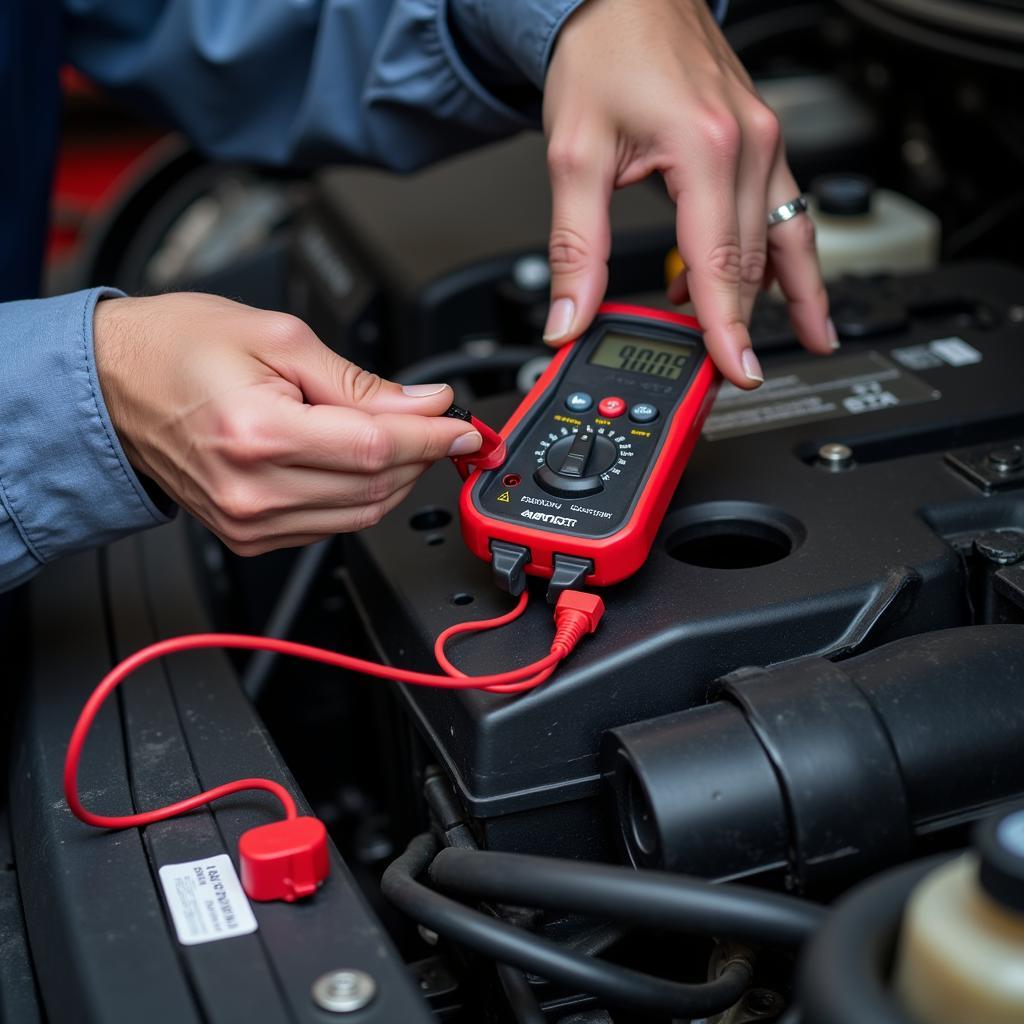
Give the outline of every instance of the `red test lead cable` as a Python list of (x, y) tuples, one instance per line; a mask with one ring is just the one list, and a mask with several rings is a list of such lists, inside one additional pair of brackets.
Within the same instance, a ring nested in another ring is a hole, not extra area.
[[(555, 609), (556, 631), (550, 650), (565, 650), (566, 655), (574, 650), (584, 635), (594, 632), (603, 613), (603, 601), (595, 595), (566, 589), (560, 596)], [(503, 626), (517, 619), (525, 609), (528, 592), (524, 591), (514, 609), (505, 615), (488, 620), (478, 620), (457, 624), (447, 628), (434, 641), (434, 658), (449, 676), (471, 680), (449, 660), (445, 653), (445, 646), (452, 637), (466, 633), (480, 632)], [(487, 692), (503, 694), (519, 693), (538, 686), (553, 674), (557, 663), (541, 670), (537, 675), (522, 681), (486, 686)]]
[(225, 633), (192, 634), (156, 642), (134, 653), (114, 667), (101, 681), (84, 706), (71, 735), (64, 767), (64, 794), (70, 810), (84, 823), (98, 827), (117, 829), (150, 825), (197, 809), (217, 799), (246, 790), (262, 790), (272, 793), (284, 807), (285, 819), (246, 831), (239, 842), (243, 886), (250, 897), (259, 900), (280, 899), (290, 901), (312, 894), (329, 872), (325, 826), (315, 818), (299, 816), (292, 795), (274, 780), (255, 778), (236, 780), (157, 809), (126, 815), (101, 815), (84, 808), (78, 790), (78, 768), (88, 733), (105, 699), (137, 669), (161, 657), (183, 651), (214, 648), (268, 651), (300, 658), (379, 678), (410, 684), (449, 689), (480, 689), (495, 693), (517, 693), (543, 683), (586, 634), (595, 632), (604, 610), (603, 600), (595, 595), (565, 591), (555, 608), (556, 632), (548, 654), (529, 665), (501, 673), (466, 676), (447, 659), (442, 649), (449, 638), (459, 633), (489, 629), (513, 621), (525, 611), (529, 595), (524, 591), (513, 611), (493, 619), (459, 624), (444, 631), (438, 638), (434, 651), (447, 676), (393, 668), (333, 651), (281, 639)]

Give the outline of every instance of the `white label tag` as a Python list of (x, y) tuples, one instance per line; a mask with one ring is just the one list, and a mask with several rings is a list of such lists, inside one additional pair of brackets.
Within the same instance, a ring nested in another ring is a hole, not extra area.
[(917, 371), (932, 369), (943, 366), (943, 360), (936, 354), (930, 351), (927, 345), (918, 345), (892, 349), (888, 354), (896, 361), (910, 370)]
[(955, 336), (936, 340), (929, 342), (928, 348), (951, 366), (957, 367), (979, 363), (982, 359), (981, 353), (961, 338)]
[(185, 945), (199, 944), (248, 934), (257, 930), (257, 923), (229, 856), (221, 854), (198, 860), (164, 866), (159, 869), (160, 879), (179, 942)]

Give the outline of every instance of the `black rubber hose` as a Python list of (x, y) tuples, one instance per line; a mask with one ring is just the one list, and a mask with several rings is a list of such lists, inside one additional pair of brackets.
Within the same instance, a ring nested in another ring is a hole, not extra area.
[[(331, 547), (333, 538), (328, 538), (308, 546), (297, 554), (263, 631), (263, 635), (273, 638), (286, 639), (290, 637)], [(260, 651), (252, 655), (243, 675), (242, 688), (251, 701), (257, 702), (263, 695), (280, 655), (269, 651)]]
[(381, 885), (384, 895), (405, 914), (435, 932), (491, 958), (598, 997), (613, 1005), (635, 1008), (687, 1018), (702, 1017), (721, 1012), (739, 1000), (752, 979), (751, 965), (738, 959), (727, 963), (719, 977), (703, 984), (675, 983), (603, 961), (592, 960), (566, 949), (556, 943), (459, 904), (417, 882), (415, 877), (425, 870), (437, 848), (433, 837), (426, 833), (413, 839), (404, 853), (385, 870)]
[(547, 354), (543, 347), (511, 346), (503, 345), (481, 354), (475, 354), (462, 349), (431, 355), (402, 369), (394, 375), (394, 380), (401, 384), (421, 383), (470, 376), (482, 371), (512, 370), (517, 369), (533, 358)]
[(498, 976), (516, 1024), (546, 1024), (546, 1019), (529, 982), (523, 971), (507, 964), (497, 964)]
[(773, 9), (764, 14), (742, 19), (728, 25), (725, 29), (725, 35), (736, 54), (742, 57), (744, 53), (754, 47), (770, 43), (778, 44), (780, 38), (819, 27), (823, 18), (826, 5), (820, 1), (781, 9)]
[(733, 884), (713, 885), (706, 881), (661, 872), (535, 856), (451, 848), (440, 851), (429, 869), (430, 882), (441, 888), (517, 905), (569, 911), (624, 922), (794, 947), (802, 945), (824, 920), (825, 910), (808, 901)]

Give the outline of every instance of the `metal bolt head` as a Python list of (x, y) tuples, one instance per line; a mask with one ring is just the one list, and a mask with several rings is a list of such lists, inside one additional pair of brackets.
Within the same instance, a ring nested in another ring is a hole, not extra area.
[(1008, 473), (1021, 468), (1024, 464), (1024, 445), (1014, 444), (994, 449), (988, 453), (987, 460), (997, 472)]
[(361, 1009), (370, 1003), (376, 995), (377, 987), (373, 977), (368, 973), (358, 969), (341, 969), (326, 973), (318, 978), (313, 984), (311, 992), (313, 1000), (320, 1008), (335, 1013), (349, 1013)]
[(773, 1016), (781, 1012), (785, 1005), (784, 1001), (779, 994), (767, 989), (754, 989), (747, 992), (741, 1003), (742, 1010), (746, 1015), (742, 1019), (751, 1020), (767, 1016)]
[(529, 359), (517, 370), (516, 385), (519, 391), (524, 394), (529, 391), (547, 368), (553, 358), (547, 354)]
[(495, 338), (487, 336), (477, 336), (465, 339), (462, 345), (463, 351), (469, 356), (473, 358), (484, 359), (493, 355), (500, 348), (499, 343)]
[(549, 263), (545, 257), (538, 255), (528, 255), (520, 258), (514, 263), (512, 270), (512, 277), (516, 286), (526, 291), (539, 291), (547, 288), (550, 283), (551, 275)]
[(994, 565), (1004, 566), (1016, 564), (1024, 560), (1024, 531), (1008, 529), (1006, 530), (995, 530), (984, 533), (974, 539), (973, 548), (976, 555)]
[(848, 446), (841, 443), (828, 443), (821, 446), (818, 450), (817, 455), (820, 464), (830, 470), (839, 470), (848, 468), (853, 463), (853, 450)]

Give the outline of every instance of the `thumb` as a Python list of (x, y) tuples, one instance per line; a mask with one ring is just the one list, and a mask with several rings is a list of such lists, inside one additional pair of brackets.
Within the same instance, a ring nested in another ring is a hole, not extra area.
[(612, 187), (612, 173), (606, 171), (601, 161), (579, 153), (565, 153), (552, 142), (548, 154), (553, 200), (549, 256), (551, 271), (551, 305), (544, 332), (544, 341), (557, 346), (575, 338), (590, 324), (603, 298), (607, 287), (610, 244), (609, 205)]
[(454, 396), (451, 386), (445, 383), (408, 384), (401, 385), (368, 372), (361, 370), (353, 377), (349, 392), (351, 399), (347, 402), (365, 412), (373, 414), (392, 413), (438, 416), (445, 412), (452, 404)]
[(330, 405), (357, 408), (369, 414), (418, 414), (428, 416), (441, 415), (453, 402), (453, 389), (446, 383), (400, 385), (364, 369), (330, 349), (310, 332), (305, 344), (292, 346), (289, 351), (287, 376), (295, 381), (307, 403), (315, 405)]

